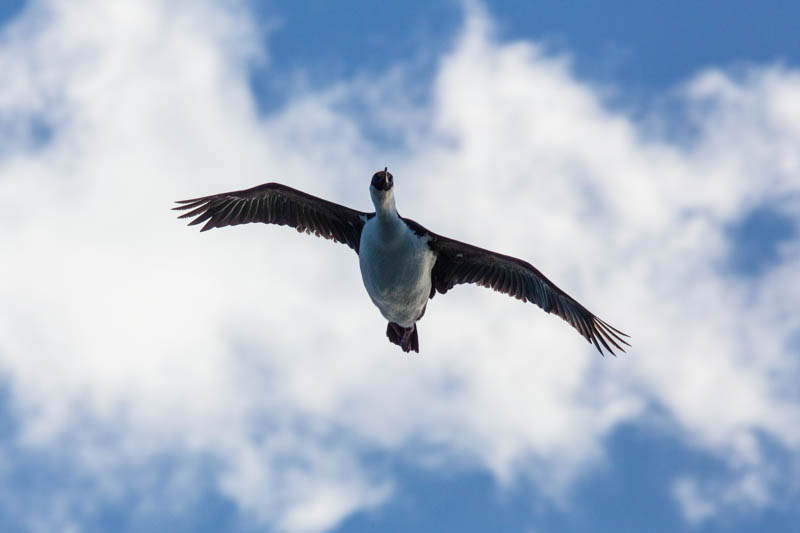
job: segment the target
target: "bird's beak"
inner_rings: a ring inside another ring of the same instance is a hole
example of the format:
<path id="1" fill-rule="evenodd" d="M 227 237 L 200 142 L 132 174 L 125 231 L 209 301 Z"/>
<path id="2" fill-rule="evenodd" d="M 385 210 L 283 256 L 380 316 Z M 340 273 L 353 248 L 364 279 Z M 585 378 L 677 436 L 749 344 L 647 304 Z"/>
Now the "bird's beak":
<path id="1" fill-rule="evenodd" d="M 384 172 L 384 182 L 385 190 L 388 190 L 389 186 L 388 167 L 385 167 Z"/>

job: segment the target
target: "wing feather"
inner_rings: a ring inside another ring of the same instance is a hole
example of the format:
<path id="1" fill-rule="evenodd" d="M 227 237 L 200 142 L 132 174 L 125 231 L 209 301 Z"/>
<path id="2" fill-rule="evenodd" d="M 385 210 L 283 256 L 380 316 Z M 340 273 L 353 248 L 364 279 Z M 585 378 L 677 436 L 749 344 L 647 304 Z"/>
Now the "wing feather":
<path id="1" fill-rule="evenodd" d="M 375 214 L 358 211 L 311 195 L 278 183 L 267 183 L 253 188 L 186 200 L 178 201 L 175 210 L 188 210 L 178 218 L 190 218 L 189 226 L 205 223 L 201 231 L 217 228 L 255 222 L 291 226 L 301 232 L 309 233 L 347 245 L 358 253 L 361 232 L 365 220 Z"/>
<path id="2" fill-rule="evenodd" d="M 432 233 L 411 219 L 403 219 L 417 234 L 429 236 L 428 244 L 437 257 L 432 273 L 431 299 L 436 292 L 445 293 L 456 285 L 469 283 L 480 285 L 525 301 L 530 301 L 549 313 L 556 314 L 568 323 L 603 355 L 605 351 L 615 356 L 614 348 L 624 353 L 623 345 L 631 346 L 625 339 L 628 335 L 604 322 L 561 289 L 529 263 L 517 258 L 497 253 Z"/>

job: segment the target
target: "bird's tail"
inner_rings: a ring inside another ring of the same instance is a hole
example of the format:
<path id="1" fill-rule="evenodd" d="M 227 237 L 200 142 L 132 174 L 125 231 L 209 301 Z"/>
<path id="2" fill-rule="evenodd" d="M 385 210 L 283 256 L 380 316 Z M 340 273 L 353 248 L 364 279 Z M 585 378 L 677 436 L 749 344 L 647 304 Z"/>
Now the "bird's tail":
<path id="1" fill-rule="evenodd" d="M 413 351 L 419 353 L 419 349 L 418 332 L 416 323 L 412 326 L 408 328 L 404 328 L 398 324 L 393 322 L 388 322 L 386 334 L 390 342 L 391 342 L 400 346 L 404 352 L 409 352 Z"/>

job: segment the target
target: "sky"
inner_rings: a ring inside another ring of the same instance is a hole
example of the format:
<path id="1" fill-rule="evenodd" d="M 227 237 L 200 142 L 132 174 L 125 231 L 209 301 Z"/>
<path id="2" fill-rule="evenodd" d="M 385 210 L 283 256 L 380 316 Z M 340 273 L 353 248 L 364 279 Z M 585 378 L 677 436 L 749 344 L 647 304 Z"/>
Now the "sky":
<path id="1" fill-rule="evenodd" d="M 800 42 L 793 28 L 800 6 L 778 1 L 754 8 L 744 3 L 500 2 L 136 1 L 0 1 L 0 530 L 9 532 L 270 531 L 682 531 L 695 532 L 794 531 L 800 518 L 800 282 Z M 175 219 L 172 201 L 276 181 L 361 210 L 370 210 L 368 187 L 372 173 L 388 165 L 394 176 L 398 211 L 438 233 L 528 260 L 600 317 L 631 335 L 633 347 L 618 357 L 602 357 L 564 322 L 532 306 L 477 287 L 459 287 L 432 300 L 419 327 L 421 353 L 410 357 L 385 340 L 385 321 L 367 298 L 352 250 L 284 228 L 251 225 L 200 233 Z"/>

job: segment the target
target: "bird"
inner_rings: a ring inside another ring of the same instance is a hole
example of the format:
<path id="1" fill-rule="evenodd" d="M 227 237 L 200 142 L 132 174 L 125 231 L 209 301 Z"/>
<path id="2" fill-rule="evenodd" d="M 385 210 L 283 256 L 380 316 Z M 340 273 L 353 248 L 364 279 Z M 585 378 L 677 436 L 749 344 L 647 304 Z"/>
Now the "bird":
<path id="1" fill-rule="evenodd" d="M 423 317 L 429 300 L 461 284 L 476 284 L 536 305 L 546 312 L 557 315 L 567 322 L 603 355 L 607 352 L 615 356 L 614 348 L 624 353 L 628 335 L 606 323 L 557 286 L 528 262 L 433 233 L 414 220 L 400 216 L 396 208 L 393 176 L 386 167 L 372 176 L 369 191 L 375 212 L 363 212 L 320 198 L 279 183 L 270 182 L 247 189 L 178 201 L 173 210 L 184 211 L 178 218 L 191 220 L 188 225 L 203 224 L 201 231 L 250 223 L 263 223 L 294 227 L 299 232 L 313 234 L 348 246 L 357 253 L 364 286 L 371 300 L 388 322 L 386 335 L 390 342 L 397 345 L 405 352 L 419 352 L 418 321 Z"/>

